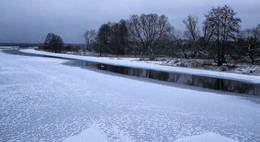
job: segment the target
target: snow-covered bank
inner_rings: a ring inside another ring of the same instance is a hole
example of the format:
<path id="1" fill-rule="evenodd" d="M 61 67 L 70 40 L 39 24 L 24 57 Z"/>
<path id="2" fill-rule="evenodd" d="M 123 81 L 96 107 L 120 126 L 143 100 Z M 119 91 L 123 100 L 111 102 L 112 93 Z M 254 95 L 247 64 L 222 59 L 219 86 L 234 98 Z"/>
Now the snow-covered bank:
<path id="1" fill-rule="evenodd" d="M 0 46 L 0 50 L 18 50 L 20 48 L 17 46 Z"/>
<path id="2" fill-rule="evenodd" d="M 71 137 L 67 138 L 64 142 L 107 142 L 109 141 L 107 137 L 103 135 L 98 131 L 92 128 L 89 128 L 78 135 Z M 190 136 L 178 139 L 179 140 L 173 141 L 176 142 L 239 142 L 234 140 L 233 139 L 210 132 L 209 133 L 205 133 L 200 135 Z M 125 140 L 129 142 L 132 140 Z"/>
<path id="3" fill-rule="evenodd" d="M 238 142 L 234 140 L 229 138 L 224 137 L 220 135 L 214 134 L 216 133 L 212 133 L 208 132 L 210 133 L 206 133 L 199 135 L 189 137 L 181 138 L 175 141 L 176 142 Z"/>
<path id="4" fill-rule="evenodd" d="M 60 54 L 47 52 L 41 51 L 37 51 L 32 49 L 28 49 L 26 50 L 21 50 L 22 52 L 38 54 L 44 55 L 48 55 L 60 57 L 61 57 L 84 60 L 89 61 L 115 65 L 132 67 L 139 68 L 151 69 L 155 70 L 166 71 L 183 73 L 197 75 L 203 76 L 207 76 L 219 78 L 224 78 L 234 80 L 249 82 L 256 83 L 260 83 L 260 76 L 248 75 L 232 73 L 221 72 L 215 71 L 211 71 L 199 69 L 195 69 L 179 67 L 174 67 L 159 65 L 155 64 L 151 64 L 144 62 L 140 62 L 131 58 L 122 59 L 118 60 L 117 58 L 104 57 L 100 57 L 80 56 L 74 55 Z"/>
<path id="5" fill-rule="evenodd" d="M 241 142 L 256 141 L 260 140 L 260 98 L 252 96 L 233 96 L 223 92 L 207 92 L 171 86 L 135 80 L 135 79 L 124 77 L 63 65 L 66 60 L 61 59 L 14 55 L 10 54 L 6 54 L 0 51 L 0 141 L 23 141 L 27 142 L 36 141 L 58 142 L 59 141 L 82 140 L 86 140 L 119 142 L 126 141 L 155 141 L 172 142 L 185 139 L 191 140 L 204 139 L 208 139 L 213 136 L 220 140 L 232 140 Z M 95 137 L 90 138 L 90 135 Z"/>

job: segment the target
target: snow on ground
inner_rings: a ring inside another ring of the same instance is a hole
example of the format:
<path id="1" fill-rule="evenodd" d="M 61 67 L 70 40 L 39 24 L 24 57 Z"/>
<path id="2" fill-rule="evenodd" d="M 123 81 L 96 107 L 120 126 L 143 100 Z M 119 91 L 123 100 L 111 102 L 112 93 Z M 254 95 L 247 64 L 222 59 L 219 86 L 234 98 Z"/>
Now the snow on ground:
<path id="1" fill-rule="evenodd" d="M 210 133 L 206 133 L 199 135 L 189 137 L 181 138 L 174 142 L 238 142 L 234 140 L 229 138 L 224 137 L 220 135 L 214 134 L 216 133 L 212 133 L 208 132 Z"/>
<path id="2" fill-rule="evenodd" d="M 166 66 L 150 63 L 137 61 L 136 59 L 126 58 L 125 60 L 122 58 L 101 57 L 82 56 L 74 55 L 60 54 L 47 52 L 41 51 L 37 51 L 32 49 L 29 49 L 25 50 L 21 50 L 22 52 L 38 54 L 45 55 L 49 55 L 53 56 L 70 58 L 96 62 L 108 64 L 123 66 L 126 66 L 139 68 L 143 68 L 156 70 L 167 71 L 177 72 L 191 74 L 195 75 L 208 76 L 220 78 L 227 78 L 227 79 L 243 81 L 256 83 L 260 83 L 260 76 L 250 75 L 239 74 L 235 73 L 231 73 L 215 71 L 211 71 L 199 69 L 186 68 L 182 67 L 174 67 Z"/>
<path id="3" fill-rule="evenodd" d="M 17 141 L 32 142 L 39 141 L 50 142 L 61 141 L 82 140 L 86 138 L 91 139 L 90 134 L 94 140 L 107 141 L 173 141 L 185 139 L 193 139 L 215 137 L 242 142 L 255 141 L 260 141 L 260 108 L 260 97 L 232 95 L 222 92 L 206 92 L 206 90 L 193 90 L 177 85 L 168 86 L 161 84 L 149 82 L 149 79 L 143 79 L 103 72 L 96 70 L 89 70 L 77 67 L 67 66 L 63 64 L 66 60 L 51 58 L 24 56 L 6 54 L 0 51 L 0 141 Z"/>
<path id="4" fill-rule="evenodd" d="M 8 50 L 12 50 L 17 49 L 18 51 L 19 47 L 17 46 L 0 46 L 0 51 L 1 49 Z"/>
<path id="5" fill-rule="evenodd" d="M 107 142 L 109 141 L 107 137 L 94 127 L 93 129 L 93 126 L 89 126 L 91 127 L 86 130 L 85 130 L 78 135 L 67 138 L 64 142 Z"/>
<path id="6" fill-rule="evenodd" d="M 168 66 L 184 67 L 202 69 L 206 70 L 219 71 L 225 72 L 236 73 L 245 74 L 256 75 L 260 76 L 260 65 L 254 65 L 247 63 L 240 63 L 236 61 L 229 61 L 229 63 L 222 66 L 217 66 L 217 64 L 211 59 L 191 59 L 175 58 L 163 57 L 159 57 L 161 58 L 156 58 L 156 61 L 152 61 L 144 59 L 138 62 L 143 62 L 156 64 Z"/>

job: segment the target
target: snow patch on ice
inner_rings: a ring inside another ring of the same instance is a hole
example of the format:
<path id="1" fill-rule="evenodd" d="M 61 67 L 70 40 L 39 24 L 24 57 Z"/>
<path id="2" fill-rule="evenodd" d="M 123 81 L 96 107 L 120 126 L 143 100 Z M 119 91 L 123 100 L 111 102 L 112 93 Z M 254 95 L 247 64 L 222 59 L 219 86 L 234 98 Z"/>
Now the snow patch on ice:
<path id="1" fill-rule="evenodd" d="M 93 126 L 90 127 L 90 128 L 84 131 L 78 135 L 70 137 L 64 140 L 66 141 L 63 142 L 107 142 L 109 141 L 107 137 L 97 128 Z"/>
<path id="2" fill-rule="evenodd" d="M 222 136 L 221 135 L 210 132 L 206 133 L 204 133 L 200 135 L 193 136 L 189 136 L 187 137 L 181 138 L 175 141 L 176 142 L 239 142 L 234 140 L 233 139 Z"/>

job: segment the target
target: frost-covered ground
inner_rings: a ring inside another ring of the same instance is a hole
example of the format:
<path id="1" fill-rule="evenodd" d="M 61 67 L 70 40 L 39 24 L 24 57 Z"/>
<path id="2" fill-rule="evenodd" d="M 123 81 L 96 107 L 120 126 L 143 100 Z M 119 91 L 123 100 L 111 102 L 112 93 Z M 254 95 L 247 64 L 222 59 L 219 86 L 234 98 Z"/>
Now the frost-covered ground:
<path id="1" fill-rule="evenodd" d="M 232 95 L 221 92 L 207 92 L 207 90 L 192 90 L 189 88 L 180 87 L 180 85 L 167 86 L 162 84 L 150 82 L 146 79 L 140 79 L 93 70 L 89 70 L 76 67 L 67 66 L 63 64 L 66 60 L 50 58 L 23 56 L 7 54 L 0 52 L 0 141 L 52 141 L 64 141 L 68 142 L 75 141 L 173 141 L 181 142 L 186 141 L 238 141 L 242 142 L 251 141 L 260 141 L 260 98 L 237 95 Z"/>

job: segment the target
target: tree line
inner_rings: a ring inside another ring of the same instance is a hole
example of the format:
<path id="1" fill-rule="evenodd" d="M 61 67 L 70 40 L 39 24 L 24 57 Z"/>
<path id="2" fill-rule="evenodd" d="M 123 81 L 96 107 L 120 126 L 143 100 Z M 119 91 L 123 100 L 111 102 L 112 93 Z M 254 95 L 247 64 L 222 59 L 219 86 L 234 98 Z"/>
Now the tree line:
<path id="1" fill-rule="evenodd" d="M 213 8 L 205 15 L 205 19 L 201 28 L 199 28 L 199 21 L 197 16 L 190 15 L 182 21 L 185 26 L 185 31 L 181 32 L 174 29 L 165 15 L 149 14 L 133 15 L 128 19 L 123 19 L 118 22 L 113 23 L 109 22 L 101 25 L 98 31 L 92 30 L 85 32 L 84 36 L 86 43 L 85 50 L 98 52 L 100 56 L 104 53 L 119 55 L 139 55 L 148 57 L 152 60 L 159 56 L 166 56 L 184 58 L 213 59 L 219 67 L 220 66 L 232 60 L 234 61 L 249 62 L 253 64 L 260 64 L 260 24 L 253 28 L 240 31 L 241 19 L 236 16 L 236 12 L 229 6 L 225 5 L 225 6 Z M 53 49 L 54 52 L 60 52 L 61 42 L 60 37 L 56 35 L 48 35 L 44 43 L 45 50 Z"/>

